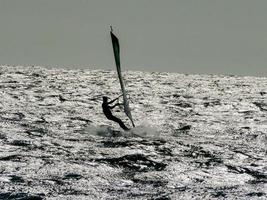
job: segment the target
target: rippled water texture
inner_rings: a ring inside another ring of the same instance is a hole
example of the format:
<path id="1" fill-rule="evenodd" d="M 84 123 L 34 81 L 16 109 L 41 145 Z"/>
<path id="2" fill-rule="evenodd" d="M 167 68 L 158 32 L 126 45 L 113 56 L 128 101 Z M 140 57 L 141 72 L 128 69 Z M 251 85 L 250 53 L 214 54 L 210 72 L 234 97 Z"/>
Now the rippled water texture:
<path id="1" fill-rule="evenodd" d="M 266 152 L 267 134 L 267 78 L 205 75 L 188 75 L 169 73 L 125 72 L 126 86 L 130 95 L 132 112 L 137 128 L 126 134 L 114 123 L 105 119 L 101 109 L 102 96 L 106 95 L 115 98 L 120 94 L 119 82 L 115 71 L 46 69 L 41 67 L 20 67 L 0 66 L 0 199 L 141 199 L 266 199 L 267 165 Z M 129 127 L 131 125 L 119 108 L 113 114 L 123 119 Z"/>

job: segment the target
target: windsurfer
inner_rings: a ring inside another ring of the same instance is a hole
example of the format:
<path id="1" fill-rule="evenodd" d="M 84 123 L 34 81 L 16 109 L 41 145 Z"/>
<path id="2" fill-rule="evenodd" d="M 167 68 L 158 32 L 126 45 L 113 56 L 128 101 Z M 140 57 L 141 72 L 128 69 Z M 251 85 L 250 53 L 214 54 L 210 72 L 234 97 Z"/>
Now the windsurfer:
<path id="1" fill-rule="evenodd" d="M 110 101 L 108 101 L 108 97 L 104 96 L 103 97 L 103 101 L 102 106 L 103 112 L 107 118 L 108 119 L 118 123 L 122 129 L 127 130 L 125 131 L 130 130 L 129 128 L 125 126 L 125 125 L 122 121 L 122 120 L 116 117 L 112 114 L 111 110 L 117 106 L 121 105 L 123 104 L 117 103 L 115 105 L 111 106 L 108 105 L 111 104 L 117 100 L 120 96 Z"/>

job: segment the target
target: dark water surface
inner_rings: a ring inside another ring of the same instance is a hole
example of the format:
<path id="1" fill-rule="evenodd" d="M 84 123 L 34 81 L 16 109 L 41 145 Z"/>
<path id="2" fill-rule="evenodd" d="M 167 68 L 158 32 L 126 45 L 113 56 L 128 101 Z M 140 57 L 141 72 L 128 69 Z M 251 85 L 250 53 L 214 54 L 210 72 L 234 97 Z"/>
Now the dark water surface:
<path id="1" fill-rule="evenodd" d="M 266 199 L 267 165 L 266 152 L 267 136 L 267 78 L 202 75 L 186 75 L 171 73 L 126 72 L 124 75 L 132 104 L 132 114 L 138 127 L 127 133 L 122 132 L 117 125 L 105 119 L 101 109 L 102 96 L 106 95 L 115 98 L 121 92 L 115 71 L 87 70 L 66 70 L 60 69 L 50 70 L 40 67 L 19 67 L 1 66 L 0 74 L 0 199 L 199 199 Z M 129 124 L 121 110 L 117 109 L 114 114 Z"/>

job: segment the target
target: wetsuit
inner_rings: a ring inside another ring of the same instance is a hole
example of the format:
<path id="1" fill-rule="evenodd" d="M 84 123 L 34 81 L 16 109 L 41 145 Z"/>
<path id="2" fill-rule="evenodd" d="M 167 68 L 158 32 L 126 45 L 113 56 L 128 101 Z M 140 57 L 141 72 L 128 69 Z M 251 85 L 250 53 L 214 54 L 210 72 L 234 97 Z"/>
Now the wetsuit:
<path id="1" fill-rule="evenodd" d="M 126 130 L 130 130 L 130 129 L 126 127 L 124 123 L 118 118 L 114 116 L 113 115 L 111 111 L 111 109 L 120 104 L 116 104 L 113 106 L 109 106 L 108 104 L 110 103 L 106 102 L 103 102 L 102 105 L 103 112 L 107 118 L 108 119 L 118 123 L 122 129 Z"/>

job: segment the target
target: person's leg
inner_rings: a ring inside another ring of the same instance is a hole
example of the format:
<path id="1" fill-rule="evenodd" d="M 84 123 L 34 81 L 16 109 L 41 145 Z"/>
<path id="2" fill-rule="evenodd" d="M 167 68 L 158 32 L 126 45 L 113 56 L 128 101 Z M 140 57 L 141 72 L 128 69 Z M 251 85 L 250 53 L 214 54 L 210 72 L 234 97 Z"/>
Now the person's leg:
<path id="1" fill-rule="evenodd" d="M 131 130 L 129 128 L 125 126 L 126 125 L 122 122 L 123 121 L 118 118 L 114 116 L 113 116 L 109 118 L 111 120 L 118 123 L 122 129 L 127 130 Z"/>

